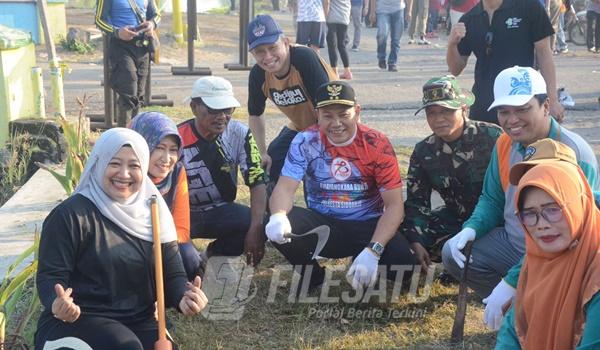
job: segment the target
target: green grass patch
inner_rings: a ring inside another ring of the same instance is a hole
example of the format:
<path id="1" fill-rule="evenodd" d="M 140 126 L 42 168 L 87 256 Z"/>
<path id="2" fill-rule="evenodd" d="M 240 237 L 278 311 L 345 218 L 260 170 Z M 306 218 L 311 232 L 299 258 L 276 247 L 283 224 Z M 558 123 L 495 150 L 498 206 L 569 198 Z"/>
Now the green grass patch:
<path id="1" fill-rule="evenodd" d="M 221 15 L 228 14 L 230 11 L 230 7 L 228 6 L 221 6 L 223 7 L 218 7 L 211 9 L 206 12 L 209 14 L 216 14 Z"/>

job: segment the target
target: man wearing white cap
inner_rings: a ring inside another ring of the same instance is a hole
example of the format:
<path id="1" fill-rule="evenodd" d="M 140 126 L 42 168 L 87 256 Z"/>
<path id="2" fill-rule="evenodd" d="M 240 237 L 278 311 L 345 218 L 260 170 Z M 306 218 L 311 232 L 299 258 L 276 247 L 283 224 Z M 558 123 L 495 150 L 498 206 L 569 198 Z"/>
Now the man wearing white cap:
<path id="1" fill-rule="evenodd" d="M 504 280 L 502 278 L 512 266 L 518 263 L 525 251 L 524 231 L 515 213 L 516 207 L 514 202 L 516 186 L 510 183 L 509 174 L 511 166 L 523 160 L 527 147 L 538 140 L 548 138 L 562 142 L 574 151 L 579 165 L 582 169 L 594 191 L 599 191 L 597 160 L 591 148 L 582 137 L 558 124 L 549 114 L 549 104 L 545 82 L 541 74 L 532 68 L 515 66 L 504 70 L 496 77 L 494 85 L 494 101 L 489 109 L 497 109 L 498 120 L 505 133 L 498 138 L 485 175 L 482 194 L 471 217 L 463 225 L 463 229 L 444 245 L 442 255 L 444 266 L 455 278 L 460 278 L 466 258 L 461 251 L 469 241 L 474 241 L 471 254 L 472 261 L 469 266 L 468 285 L 481 297 L 489 297 L 483 301 L 499 305 L 498 299 L 511 300 L 517 280 L 513 274 Z M 487 322 L 491 326 L 498 326 Z"/>
<path id="2" fill-rule="evenodd" d="M 231 120 L 234 110 L 241 105 L 234 96 L 231 83 L 220 77 L 209 76 L 198 79 L 195 83 L 189 98 L 191 110 L 195 117 L 180 124 L 178 130 L 183 140 L 183 161 L 187 172 L 191 215 L 191 238 L 217 238 L 207 246 L 207 257 L 214 255 L 238 256 L 245 251 L 248 263 L 257 265 L 263 257 L 265 240 L 263 220 L 266 209 L 266 195 L 265 174 L 260 165 L 261 157 L 251 132 L 247 126 L 236 120 Z M 237 191 L 238 168 L 240 169 L 245 183 L 250 189 L 251 208 L 234 202 Z"/>

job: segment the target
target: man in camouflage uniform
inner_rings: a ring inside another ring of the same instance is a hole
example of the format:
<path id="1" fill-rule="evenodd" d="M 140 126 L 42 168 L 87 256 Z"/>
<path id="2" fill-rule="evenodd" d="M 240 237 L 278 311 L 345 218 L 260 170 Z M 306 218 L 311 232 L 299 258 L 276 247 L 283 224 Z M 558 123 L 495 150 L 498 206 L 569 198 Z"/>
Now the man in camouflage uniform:
<path id="1" fill-rule="evenodd" d="M 470 217 L 480 195 L 487 166 L 496 140 L 502 132 L 501 128 L 493 124 L 468 120 L 469 107 L 474 101 L 474 96 L 467 90 L 461 89 L 455 77 L 450 75 L 430 79 L 423 87 L 423 105 L 415 114 L 425 109 L 427 121 L 434 134 L 417 143 L 411 156 L 407 179 L 407 199 L 405 203 L 406 216 L 401 228 L 402 233 L 407 237 L 418 260 L 424 266 L 430 264 L 431 260 L 440 261 L 443 243 L 462 228 L 463 222 Z M 445 204 L 434 209 L 430 206 L 432 190 L 438 192 Z"/>

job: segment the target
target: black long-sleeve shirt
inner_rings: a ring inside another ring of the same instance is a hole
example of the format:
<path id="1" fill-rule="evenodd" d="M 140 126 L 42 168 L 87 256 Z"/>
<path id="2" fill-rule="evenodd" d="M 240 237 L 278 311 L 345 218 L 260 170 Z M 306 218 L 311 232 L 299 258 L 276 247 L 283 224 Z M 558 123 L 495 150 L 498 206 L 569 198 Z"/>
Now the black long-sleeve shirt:
<path id="1" fill-rule="evenodd" d="M 101 316 L 117 320 L 125 324 L 140 322 L 153 317 L 156 298 L 154 259 L 152 243 L 132 236 L 102 215 L 98 208 L 88 199 L 81 195 L 74 195 L 57 206 L 48 216 L 44 222 L 41 236 L 37 277 L 37 286 L 40 299 L 45 308 L 43 317 L 51 316 L 51 307 L 56 296 L 54 287 L 58 282 L 65 288 L 72 288 L 74 301 L 81 309 L 82 314 Z M 165 288 L 165 302 L 168 307 L 177 307 L 186 289 L 187 279 L 179 253 L 177 241 L 162 244 L 164 282 Z"/>

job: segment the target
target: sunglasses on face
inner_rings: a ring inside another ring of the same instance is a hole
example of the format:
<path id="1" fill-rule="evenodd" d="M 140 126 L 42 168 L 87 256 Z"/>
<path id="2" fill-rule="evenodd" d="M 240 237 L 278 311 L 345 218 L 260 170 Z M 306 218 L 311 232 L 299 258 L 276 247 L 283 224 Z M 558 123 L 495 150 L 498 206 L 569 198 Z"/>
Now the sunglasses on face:
<path id="1" fill-rule="evenodd" d="M 563 211 L 562 207 L 557 204 L 553 204 L 543 208 L 541 211 L 530 209 L 519 212 L 517 214 L 520 220 L 525 226 L 532 227 L 537 225 L 539 221 L 540 216 L 544 218 L 548 223 L 556 223 L 560 221 L 563 217 Z"/>
<path id="2" fill-rule="evenodd" d="M 202 102 L 198 104 L 200 104 L 204 106 L 207 111 L 207 113 L 211 115 L 212 116 L 216 116 L 221 114 L 222 112 L 226 117 L 231 117 L 235 111 L 235 107 L 228 108 L 224 109 L 213 109 L 207 106 L 205 103 Z"/>

